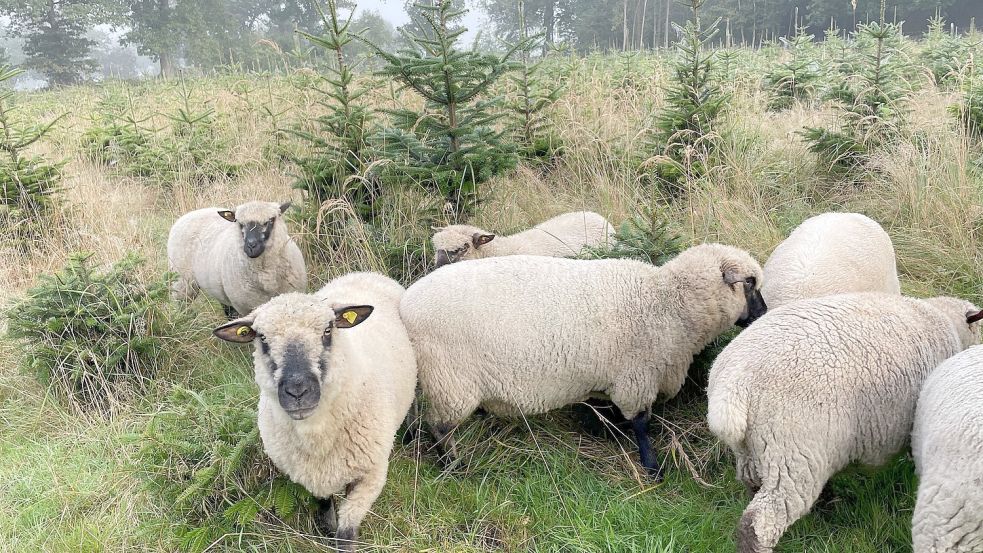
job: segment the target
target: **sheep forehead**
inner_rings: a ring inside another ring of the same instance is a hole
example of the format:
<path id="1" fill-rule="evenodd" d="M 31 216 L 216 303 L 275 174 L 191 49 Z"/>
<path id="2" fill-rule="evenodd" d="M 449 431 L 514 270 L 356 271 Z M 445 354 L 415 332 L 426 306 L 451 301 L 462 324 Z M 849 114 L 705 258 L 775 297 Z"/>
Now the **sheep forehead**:
<path id="1" fill-rule="evenodd" d="M 432 240 L 435 249 L 440 250 L 455 250 L 467 244 L 470 244 L 475 233 L 487 234 L 486 231 L 479 228 L 467 225 L 451 225 L 435 233 Z"/>
<path id="2" fill-rule="evenodd" d="M 280 207 L 278 203 L 268 202 L 253 201 L 238 206 L 235 213 L 237 222 L 247 222 L 264 223 L 280 214 Z"/>
<path id="3" fill-rule="evenodd" d="M 742 274 L 749 276 L 754 276 L 760 285 L 763 278 L 763 270 L 758 262 L 747 252 L 735 247 L 719 244 L 710 244 L 691 248 L 693 250 L 706 247 L 715 250 L 722 266 L 726 266 L 736 269 Z"/>
<path id="4" fill-rule="evenodd" d="M 277 296 L 257 309 L 254 314 L 253 326 L 256 331 L 266 336 L 269 341 L 278 341 L 282 338 L 287 339 L 295 338 L 299 335 L 323 331 L 334 318 L 334 312 L 330 303 L 311 294 L 290 293 Z"/>

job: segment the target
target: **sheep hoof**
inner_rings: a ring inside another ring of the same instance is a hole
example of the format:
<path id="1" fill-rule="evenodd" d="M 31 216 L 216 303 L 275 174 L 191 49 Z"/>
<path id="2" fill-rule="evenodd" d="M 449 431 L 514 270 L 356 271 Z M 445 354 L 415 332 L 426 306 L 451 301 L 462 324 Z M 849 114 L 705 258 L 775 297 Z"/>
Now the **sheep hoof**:
<path id="1" fill-rule="evenodd" d="M 656 466 L 652 467 L 645 467 L 645 471 L 648 479 L 655 483 L 659 483 L 663 481 L 664 477 L 662 469 L 660 466 Z"/>
<path id="2" fill-rule="evenodd" d="M 357 537 L 357 530 L 354 528 L 346 528 L 338 530 L 335 542 L 335 547 L 337 551 L 348 553 L 351 553 L 355 551 L 355 545 Z"/>
<path id="3" fill-rule="evenodd" d="M 754 518 L 752 513 L 746 512 L 741 518 L 737 530 L 737 553 L 761 553 L 772 550 L 762 546 L 754 528 Z"/>
<path id="4" fill-rule="evenodd" d="M 323 536 L 329 538 L 333 538 L 338 532 L 338 524 L 334 497 L 327 499 L 317 499 L 317 509 L 314 518 L 315 529 Z"/>

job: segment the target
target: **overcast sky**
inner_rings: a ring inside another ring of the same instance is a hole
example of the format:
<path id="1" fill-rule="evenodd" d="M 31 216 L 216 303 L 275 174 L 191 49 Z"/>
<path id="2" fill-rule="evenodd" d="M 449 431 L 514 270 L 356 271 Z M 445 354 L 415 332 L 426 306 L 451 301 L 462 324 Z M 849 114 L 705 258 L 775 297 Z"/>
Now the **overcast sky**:
<path id="1" fill-rule="evenodd" d="M 402 25 L 410 20 L 403 8 L 404 0 L 357 0 L 357 10 L 376 11 L 385 19 L 395 26 Z M 462 21 L 463 25 L 468 28 L 468 32 L 461 39 L 466 42 L 472 39 L 475 34 L 485 22 L 483 15 L 468 2 L 469 8 Z"/>

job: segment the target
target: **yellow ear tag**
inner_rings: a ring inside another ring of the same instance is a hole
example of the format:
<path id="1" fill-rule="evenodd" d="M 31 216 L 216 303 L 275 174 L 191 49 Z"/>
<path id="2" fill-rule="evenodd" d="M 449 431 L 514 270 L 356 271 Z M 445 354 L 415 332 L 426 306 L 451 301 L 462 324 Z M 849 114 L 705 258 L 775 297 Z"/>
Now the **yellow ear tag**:
<path id="1" fill-rule="evenodd" d="M 349 325 L 353 325 L 358 316 L 356 312 L 352 311 L 347 311 L 342 314 L 343 318 L 348 321 Z"/>
<path id="2" fill-rule="evenodd" d="M 244 336 L 248 335 L 251 331 L 251 328 L 248 326 L 242 326 L 237 329 L 236 334 L 238 336 Z"/>

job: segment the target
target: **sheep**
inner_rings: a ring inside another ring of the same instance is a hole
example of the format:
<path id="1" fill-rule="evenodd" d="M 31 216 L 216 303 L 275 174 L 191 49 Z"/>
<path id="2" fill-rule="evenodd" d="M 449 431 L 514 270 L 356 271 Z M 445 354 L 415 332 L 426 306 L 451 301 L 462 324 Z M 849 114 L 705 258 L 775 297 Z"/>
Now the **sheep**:
<path id="1" fill-rule="evenodd" d="M 944 297 L 921 300 L 877 292 L 869 292 L 800 300 L 771 311 L 727 345 L 711 366 L 708 389 L 708 421 L 710 430 L 735 453 L 738 476 L 753 497 L 737 527 L 738 552 L 771 552 L 786 529 L 812 507 L 828 478 L 851 462 L 880 466 L 901 449 L 910 432 L 921 381 L 944 359 L 979 341 L 978 309 L 967 301 Z"/>
<path id="2" fill-rule="evenodd" d="M 429 403 L 425 417 L 447 463 L 457 458 L 451 430 L 479 407 L 498 415 L 512 416 L 538 414 L 583 400 L 593 393 L 606 393 L 631 422 L 641 461 L 648 474 L 657 479 L 662 474 L 646 433 L 652 404 L 660 394 L 672 398 L 680 389 L 694 355 L 733 324 L 747 325 L 766 311 L 758 289 L 763 270 L 747 252 L 725 245 L 710 244 L 691 247 L 661 267 L 631 260 L 576 260 L 530 256 L 519 256 L 470 261 L 441 268 L 409 287 L 399 307 L 416 352 L 422 393 Z"/>
<path id="3" fill-rule="evenodd" d="M 764 283 L 762 294 L 767 304 L 773 309 L 795 300 L 852 292 L 882 292 L 900 295 L 900 286 L 897 274 L 895 255 L 891 239 L 878 223 L 859 213 L 826 213 L 808 219 L 799 226 L 774 251 L 764 266 Z"/>
<path id="4" fill-rule="evenodd" d="M 178 275 L 171 289 L 173 299 L 191 301 L 200 289 L 223 305 L 229 318 L 248 313 L 274 296 L 288 292 L 305 292 L 307 288 L 306 265 L 299 248 L 289 235 L 282 215 L 291 205 L 255 201 L 240 205 L 234 211 L 217 208 L 199 209 L 183 215 L 171 227 L 167 247 L 170 269 Z"/>
<path id="5" fill-rule="evenodd" d="M 947 552 L 966 553 L 983 551 L 983 431 L 983 345 L 969 349 L 947 360 L 930 374 L 924 384 L 917 404 L 912 435 L 912 451 L 920 481 L 912 524 L 914 553 L 938 553 Z"/>
<path id="6" fill-rule="evenodd" d="M 599 214 L 587 211 L 563 213 L 528 230 L 509 236 L 498 237 L 494 234 L 474 226 L 456 225 L 445 227 L 434 234 L 432 241 L 436 255 L 436 267 L 464 260 L 516 255 L 531 255 L 555 257 L 575 257 L 587 246 L 594 246 L 610 243 L 616 231 L 605 218 Z"/>
<path id="7" fill-rule="evenodd" d="M 287 293 L 276 297 L 242 318 L 216 328 L 214 334 L 223 340 L 239 343 L 254 342 L 255 380 L 259 388 L 258 425 L 264 449 L 275 465 L 320 500 L 316 521 L 319 530 L 329 536 L 334 535 L 341 551 L 353 551 L 359 525 L 384 487 L 395 435 L 414 399 L 416 383 L 416 360 L 397 309 L 404 289 L 392 279 L 373 273 L 354 273 L 335 279 L 314 294 Z M 346 499 L 336 506 L 335 495 L 343 492 Z"/>

